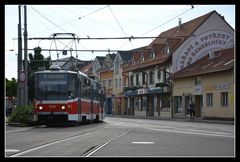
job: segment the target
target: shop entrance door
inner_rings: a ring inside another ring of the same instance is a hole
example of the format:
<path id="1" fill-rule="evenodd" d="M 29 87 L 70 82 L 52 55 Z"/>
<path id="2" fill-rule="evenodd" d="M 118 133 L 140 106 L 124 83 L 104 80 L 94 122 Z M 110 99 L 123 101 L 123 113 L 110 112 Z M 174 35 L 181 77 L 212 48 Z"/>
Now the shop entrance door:
<path id="1" fill-rule="evenodd" d="M 202 95 L 196 95 L 195 98 L 195 116 L 197 117 L 201 117 L 202 103 Z"/>
<path id="2" fill-rule="evenodd" d="M 185 96 L 185 113 L 186 117 L 188 115 L 190 115 L 190 112 L 188 111 L 190 102 L 190 96 Z"/>

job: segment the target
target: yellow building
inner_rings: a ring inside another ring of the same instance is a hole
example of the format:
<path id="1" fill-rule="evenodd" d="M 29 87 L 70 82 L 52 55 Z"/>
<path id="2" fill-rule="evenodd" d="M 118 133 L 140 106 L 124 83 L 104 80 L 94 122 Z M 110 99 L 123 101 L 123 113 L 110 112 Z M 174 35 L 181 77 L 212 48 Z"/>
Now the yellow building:
<path id="1" fill-rule="evenodd" d="M 188 107 L 191 100 L 195 103 L 196 117 L 205 118 L 234 119 L 234 115 L 235 109 L 234 101 L 235 97 L 234 92 L 235 83 L 234 74 L 234 48 L 229 48 L 210 53 L 206 56 L 192 64 L 181 70 L 177 72 L 173 75 L 173 110 L 174 117 L 185 117 L 189 115 L 188 111 Z"/>
<path id="2" fill-rule="evenodd" d="M 137 49 L 133 49 L 135 50 L 127 51 L 118 51 L 116 54 L 116 56 L 114 62 L 114 86 L 113 91 L 114 97 L 115 103 L 114 101 L 115 115 L 122 115 L 127 114 L 127 110 L 126 107 L 127 107 L 126 103 L 124 99 L 123 93 L 123 89 L 128 86 L 127 83 L 128 77 L 125 72 L 124 74 L 122 68 L 122 67 L 129 62 L 132 58 L 132 52 Z"/>
<path id="3" fill-rule="evenodd" d="M 100 81 L 104 90 L 105 95 L 106 99 L 104 105 L 104 109 L 106 114 L 114 114 L 114 102 L 113 85 L 114 87 L 113 80 L 114 76 L 113 75 L 113 62 L 116 54 L 107 54 L 103 62 L 103 64 L 101 68 L 97 70 L 97 74 L 98 72 L 100 75 Z"/>

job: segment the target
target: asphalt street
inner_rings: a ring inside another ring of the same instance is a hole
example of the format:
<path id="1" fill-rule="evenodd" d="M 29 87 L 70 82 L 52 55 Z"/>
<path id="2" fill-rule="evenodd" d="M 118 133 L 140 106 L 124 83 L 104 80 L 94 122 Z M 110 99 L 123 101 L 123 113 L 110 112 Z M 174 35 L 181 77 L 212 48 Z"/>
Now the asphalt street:
<path id="1" fill-rule="evenodd" d="M 71 127 L 47 127 L 43 125 L 42 126 L 28 127 L 18 127 L 6 126 L 5 133 L 5 154 L 7 158 L 16 157 L 235 157 L 235 126 L 231 124 L 209 123 L 176 121 L 158 120 L 106 117 L 104 122 L 87 124 Z"/>

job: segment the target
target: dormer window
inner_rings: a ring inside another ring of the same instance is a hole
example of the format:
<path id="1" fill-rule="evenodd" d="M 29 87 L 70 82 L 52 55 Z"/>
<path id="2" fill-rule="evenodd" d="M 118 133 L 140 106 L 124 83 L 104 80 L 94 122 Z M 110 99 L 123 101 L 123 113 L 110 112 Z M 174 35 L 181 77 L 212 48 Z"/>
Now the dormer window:
<path id="1" fill-rule="evenodd" d="M 165 48 L 165 53 L 168 54 L 170 53 L 170 46 L 169 48 L 168 43 Z"/>
<path id="2" fill-rule="evenodd" d="M 144 54 L 142 52 L 141 57 L 141 61 L 144 61 Z"/>
<path id="3" fill-rule="evenodd" d="M 155 51 L 153 50 L 151 50 L 151 58 L 155 58 Z"/>
<path id="4" fill-rule="evenodd" d="M 135 60 L 133 58 L 132 60 L 132 64 L 135 64 Z"/>

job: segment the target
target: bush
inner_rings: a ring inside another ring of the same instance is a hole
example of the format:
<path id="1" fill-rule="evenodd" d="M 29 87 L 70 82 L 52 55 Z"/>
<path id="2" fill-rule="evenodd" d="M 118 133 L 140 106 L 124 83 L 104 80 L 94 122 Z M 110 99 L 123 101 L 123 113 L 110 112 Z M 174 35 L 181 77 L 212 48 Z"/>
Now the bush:
<path id="1" fill-rule="evenodd" d="M 33 123 L 33 112 L 34 108 L 33 105 L 29 105 L 25 106 L 22 106 L 15 108 L 10 117 L 9 120 L 10 123 L 14 123 L 14 122 L 22 124 L 29 124 Z"/>

